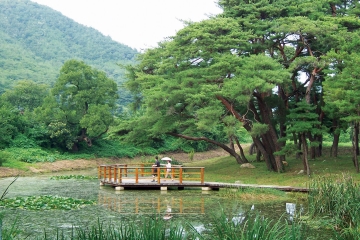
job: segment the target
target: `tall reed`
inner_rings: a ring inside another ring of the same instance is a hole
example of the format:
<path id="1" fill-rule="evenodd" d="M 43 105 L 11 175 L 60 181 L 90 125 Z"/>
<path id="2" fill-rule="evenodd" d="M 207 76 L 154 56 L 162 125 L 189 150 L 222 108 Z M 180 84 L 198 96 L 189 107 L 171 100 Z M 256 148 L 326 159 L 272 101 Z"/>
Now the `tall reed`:
<path id="1" fill-rule="evenodd" d="M 309 216 L 313 218 L 326 216 L 330 218 L 330 222 L 335 230 L 338 231 L 338 239 L 342 239 L 341 237 L 345 237 L 344 239 L 359 239 L 360 233 L 360 188 L 349 175 L 343 174 L 340 178 L 324 177 L 320 177 L 314 180 L 310 184 L 309 201 Z"/>
<path id="2" fill-rule="evenodd" d="M 211 239 L 234 240 L 281 240 L 297 240 L 306 239 L 302 228 L 304 227 L 301 223 L 297 222 L 292 222 L 292 224 L 288 224 L 285 220 L 281 219 L 274 221 L 265 218 L 258 213 L 250 214 L 245 216 L 231 217 L 227 217 L 223 210 L 221 215 L 213 218 L 212 224 L 213 228 Z"/>
<path id="3" fill-rule="evenodd" d="M 70 233 L 66 233 L 56 230 L 53 234 L 45 232 L 43 236 L 29 236 L 25 239 L 48 240 L 118 240 L 122 239 L 131 240 L 147 240 L 151 239 L 162 240 L 185 240 L 189 239 L 206 240 L 255 240 L 298 240 L 305 239 L 301 224 L 294 222 L 290 225 L 286 222 L 281 220 L 273 222 L 259 215 L 249 216 L 235 220 L 234 218 L 229 218 L 223 213 L 219 216 L 214 218 L 206 233 L 199 233 L 191 224 L 178 222 L 165 221 L 160 218 L 143 218 L 140 223 L 135 222 L 118 225 L 105 225 L 99 221 L 97 225 L 89 227 L 74 227 Z M 3 240 L 24 239 L 19 235 L 7 235 Z"/>
<path id="4" fill-rule="evenodd" d="M 44 233 L 44 237 L 36 237 L 37 240 L 46 240 L 50 239 L 61 240 L 124 240 L 122 239 L 131 240 L 146 240 L 150 239 L 163 240 L 171 240 L 194 239 L 201 239 L 201 237 L 194 228 L 191 227 L 186 230 L 185 229 L 186 224 L 182 224 L 177 222 L 169 222 L 165 221 L 160 218 L 147 218 L 143 217 L 140 222 L 125 223 L 118 225 L 114 225 L 112 224 L 106 225 L 98 220 L 97 225 L 88 227 L 74 227 L 71 232 L 66 234 L 57 230 L 52 238 L 49 233 Z"/>

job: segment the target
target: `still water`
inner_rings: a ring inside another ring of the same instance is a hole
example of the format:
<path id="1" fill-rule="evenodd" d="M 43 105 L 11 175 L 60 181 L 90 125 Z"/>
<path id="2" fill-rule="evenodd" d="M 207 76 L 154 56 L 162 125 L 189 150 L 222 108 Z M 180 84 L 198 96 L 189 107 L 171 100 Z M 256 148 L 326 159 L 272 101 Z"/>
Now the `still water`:
<path id="1" fill-rule="evenodd" d="M 154 190 L 135 190 L 115 191 L 111 186 L 99 186 L 99 180 L 50 180 L 51 175 L 41 175 L 33 177 L 20 177 L 9 189 L 6 198 L 48 195 L 81 199 L 96 200 L 98 204 L 84 207 L 78 210 L 57 210 L 35 211 L 16 209 L 4 210 L 3 227 L 7 228 L 16 221 L 18 226 L 24 235 L 43 235 L 44 231 L 54 233 L 56 229 L 66 232 L 70 232 L 73 226 L 83 227 L 97 225 L 98 221 L 107 225 L 111 224 L 115 225 L 120 223 L 137 221 L 142 217 L 162 218 L 169 221 L 188 221 L 201 233 L 211 218 L 222 208 L 226 214 L 234 221 L 242 221 L 244 215 L 250 211 L 258 210 L 265 218 L 276 219 L 284 215 L 290 222 L 295 213 L 301 211 L 302 207 L 293 203 L 280 202 L 274 203 L 263 203 L 243 202 L 222 197 L 221 191 L 203 191 L 199 189 L 171 190 L 166 191 Z M 0 193 L 1 195 L 14 178 L 0 179 Z M 96 176 L 96 170 L 75 174 L 79 174 Z M 63 173 L 57 175 L 69 175 L 74 173 Z"/>

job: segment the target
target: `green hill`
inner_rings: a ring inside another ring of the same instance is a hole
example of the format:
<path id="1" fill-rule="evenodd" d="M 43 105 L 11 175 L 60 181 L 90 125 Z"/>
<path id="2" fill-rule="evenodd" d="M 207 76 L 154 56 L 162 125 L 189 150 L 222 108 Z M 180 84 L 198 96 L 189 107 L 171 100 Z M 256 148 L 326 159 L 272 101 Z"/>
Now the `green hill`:
<path id="1" fill-rule="evenodd" d="M 124 70 L 120 68 L 117 64 L 121 64 L 134 63 L 137 50 L 112 40 L 110 37 L 105 36 L 95 29 L 79 24 L 63 15 L 59 12 L 45 6 L 40 5 L 29 0 L 0 0 L 0 93 L 13 86 L 16 81 L 27 79 L 35 82 L 51 84 L 55 81 L 61 67 L 66 60 L 74 58 L 82 60 L 87 64 L 104 71 L 120 85 L 124 80 Z"/>

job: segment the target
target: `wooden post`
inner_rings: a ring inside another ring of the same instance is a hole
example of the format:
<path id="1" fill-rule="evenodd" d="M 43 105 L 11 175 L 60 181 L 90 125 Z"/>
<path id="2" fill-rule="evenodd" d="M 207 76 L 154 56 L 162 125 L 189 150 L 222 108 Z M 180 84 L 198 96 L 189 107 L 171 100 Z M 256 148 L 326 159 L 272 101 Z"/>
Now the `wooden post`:
<path id="1" fill-rule="evenodd" d="M 127 164 L 124 164 L 124 174 L 126 178 L 127 176 Z"/>
<path id="2" fill-rule="evenodd" d="M 113 168 L 113 182 L 116 183 L 117 183 L 117 170 L 118 170 L 116 165 L 114 165 Z"/>
<path id="3" fill-rule="evenodd" d="M 111 168 L 111 166 L 107 166 L 106 170 L 107 168 L 106 178 L 108 182 L 110 182 Z"/>
<path id="4" fill-rule="evenodd" d="M 157 182 L 160 183 L 160 176 L 161 172 L 160 167 L 156 167 L 157 175 Z"/>
<path id="5" fill-rule="evenodd" d="M 204 167 L 202 167 L 201 170 L 201 183 L 204 184 Z"/>
<path id="6" fill-rule="evenodd" d="M 123 175 L 122 171 L 122 167 L 120 167 L 119 176 L 119 180 L 121 184 L 122 182 L 122 173 Z"/>
<path id="7" fill-rule="evenodd" d="M 137 167 L 136 169 L 135 167 L 135 183 L 138 183 L 138 177 L 139 179 L 138 172 L 139 172 Z"/>
<path id="8" fill-rule="evenodd" d="M 182 184 L 183 178 L 183 171 L 182 167 L 180 167 L 179 174 L 179 180 L 180 184 Z"/>

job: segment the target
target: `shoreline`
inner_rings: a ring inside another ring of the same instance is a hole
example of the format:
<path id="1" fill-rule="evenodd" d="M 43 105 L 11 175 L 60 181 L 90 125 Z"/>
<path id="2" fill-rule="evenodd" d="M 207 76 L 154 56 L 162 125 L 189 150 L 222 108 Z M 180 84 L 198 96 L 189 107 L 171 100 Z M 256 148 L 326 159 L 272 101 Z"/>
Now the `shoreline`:
<path id="1" fill-rule="evenodd" d="M 38 174 L 55 172 L 70 171 L 84 170 L 92 168 L 97 168 L 98 165 L 105 164 L 125 163 L 136 162 L 140 162 L 144 160 L 144 158 L 148 159 L 154 159 L 155 155 L 153 156 L 139 156 L 132 158 L 105 158 L 87 159 L 65 160 L 58 160 L 54 162 L 45 162 L 29 164 L 28 170 L 23 170 L 14 168 L 4 167 L 0 167 L 0 178 L 13 177 L 18 176 L 32 176 Z M 191 161 L 188 153 L 181 152 L 158 154 L 159 158 L 167 156 L 183 163 L 189 162 L 200 161 L 209 159 L 213 158 L 229 156 L 229 153 L 228 153 L 222 149 L 217 149 L 204 152 L 198 152 L 194 153 L 193 161 Z"/>

